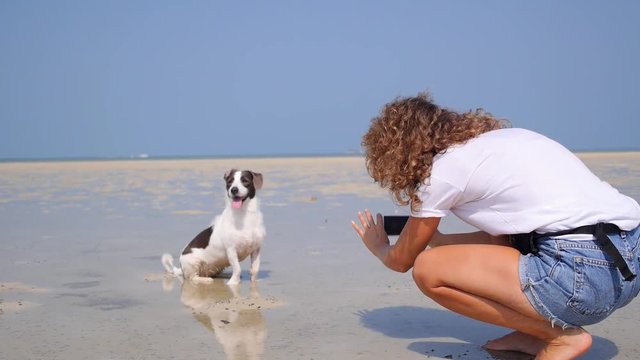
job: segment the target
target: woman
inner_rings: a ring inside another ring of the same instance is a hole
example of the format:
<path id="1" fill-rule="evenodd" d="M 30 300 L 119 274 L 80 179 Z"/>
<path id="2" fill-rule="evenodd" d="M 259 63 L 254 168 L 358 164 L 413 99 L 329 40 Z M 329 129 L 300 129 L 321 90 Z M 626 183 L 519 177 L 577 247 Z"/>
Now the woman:
<path id="1" fill-rule="evenodd" d="M 640 205 L 598 178 L 575 156 L 559 144 L 537 133 L 509 127 L 507 122 L 498 120 L 482 110 L 461 113 L 438 107 L 426 93 L 414 97 L 400 98 L 384 106 L 379 116 L 373 119 L 362 141 L 368 172 L 379 185 L 389 190 L 398 204 L 411 206 L 411 216 L 395 244 L 390 245 L 380 213 L 375 219 L 369 210 L 358 213 L 359 223 L 352 221 L 352 225 L 368 249 L 393 271 L 405 272 L 412 268 L 415 282 L 424 294 L 450 310 L 474 319 L 516 330 L 484 345 L 487 349 L 520 351 L 545 359 L 572 359 L 588 351 L 592 337 L 582 327 L 602 320 L 638 295 L 640 284 L 635 276 L 639 270 Z M 437 230 L 440 219 L 450 212 L 482 231 L 473 233 L 444 235 Z"/>

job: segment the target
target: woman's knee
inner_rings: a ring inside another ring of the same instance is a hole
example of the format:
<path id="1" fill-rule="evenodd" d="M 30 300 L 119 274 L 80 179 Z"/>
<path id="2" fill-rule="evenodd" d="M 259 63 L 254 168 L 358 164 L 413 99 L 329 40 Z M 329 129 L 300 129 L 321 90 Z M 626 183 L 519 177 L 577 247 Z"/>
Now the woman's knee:
<path id="1" fill-rule="evenodd" d="M 414 263 L 414 266 L 412 272 L 413 278 L 418 287 L 428 296 L 432 289 L 440 286 L 441 282 L 439 278 L 437 268 L 434 264 L 436 262 L 434 254 L 436 252 L 433 248 L 429 250 L 426 250 L 419 254 Z"/>

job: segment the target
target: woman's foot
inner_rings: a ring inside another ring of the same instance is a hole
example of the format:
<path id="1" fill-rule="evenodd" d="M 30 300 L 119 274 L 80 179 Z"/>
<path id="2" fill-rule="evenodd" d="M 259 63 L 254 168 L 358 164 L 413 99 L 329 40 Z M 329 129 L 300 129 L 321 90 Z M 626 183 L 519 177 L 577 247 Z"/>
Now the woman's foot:
<path id="1" fill-rule="evenodd" d="M 482 347 L 489 350 L 508 351 L 516 351 L 536 356 L 541 350 L 547 346 L 546 342 L 533 336 L 517 331 L 515 331 L 499 338 L 489 341 Z"/>
<path id="2" fill-rule="evenodd" d="M 482 347 L 489 350 L 508 351 L 516 351 L 532 355 L 536 355 L 536 359 L 543 360 L 555 360 L 574 359 L 587 352 L 591 346 L 592 340 L 591 335 L 583 329 L 579 328 L 565 329 L 559 336 L 548 341 L 543 340 L 527 334 L 516 331 L 494 340 L 489 341 Z"/>
<path id="3" fill-rule="evenodd" d="M 574 328 L 564 330 L 561 335 L 548 341 L 546 346 L 537 354 L 536 359 L 543 360 L 574 359 L 587 352 L 591 346 L 592 342 L 592 337 L 588 332 L 581 328 Z"/>

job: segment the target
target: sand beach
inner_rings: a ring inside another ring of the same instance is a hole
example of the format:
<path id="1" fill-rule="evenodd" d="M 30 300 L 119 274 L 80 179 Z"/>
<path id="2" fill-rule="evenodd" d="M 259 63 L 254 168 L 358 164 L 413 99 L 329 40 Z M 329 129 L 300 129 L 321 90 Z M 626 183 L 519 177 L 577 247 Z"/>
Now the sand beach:
<path id="1" fill-rule="evenodd" d="M 0 162 L 0 360 L 31 359 L 389 359 L 527 359 L 531 357 L 513 353 L 488 353 L 479 347 L 486 341 L 509 331 L 455 315 L 422 295 L 414 285 L 410 273 L 400 274 L 388 270 L 369 254 L 349 225 L 358 210 L 367 208 L 387 214 L 407 214 L 408 209 L 395 206 L 387 193 L 378 188 L 367 175 L 361 156 L 270 158 L 16 162 Z M 177 257 L 183 246 L 223 210 L 224 172 L 230 168 L 250 169 L 264 174 L 264 187 L 259 194 L 267 231 L 258 283 L 248 281 L 248 261 L 243 262 L 243 281 L 238 288 L 229 288 L 222 277 L 209 286 L 184 285 L 163 273 L 160 256 L 167 251 Z M 595 343 L 584 359 L 639 359 L 637 327 L 640 322 L 640 300 L 636 300 L 600 324 L 588 327 Z M 578 154 L 596 174 L 626 194 L 640 201 L 640 152 L 613 152 Z M 472 231 L 469 226 L 450 216 L 443 222 L 443 231 Z"/>

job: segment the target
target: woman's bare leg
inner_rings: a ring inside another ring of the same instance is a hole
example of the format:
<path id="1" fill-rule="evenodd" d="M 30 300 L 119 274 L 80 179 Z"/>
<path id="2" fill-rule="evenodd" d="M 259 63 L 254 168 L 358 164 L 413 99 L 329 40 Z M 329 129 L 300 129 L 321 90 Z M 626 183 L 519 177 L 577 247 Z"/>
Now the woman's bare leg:
<path id="1" fill-rule="evenodd" d="M 468 245 L 473 244 L 496 245 L 508 246 L 513 247 L 510 243 L 507 236 L 494 236 L 482 231 L 463 233 L 453 233 L 445 234 L 437 231 L 434 235 L 429 245 L 432 248 L 448 245 L 458 245 L 463 244 Z M 518 351 L 530 354 L 535 355 L 546 346 L 547 343 L 536 337 L 518 331 L 514 331 L 506 335 L 496 339 L 488 341 L 483 347 L 492 350 L 503 350 Z"/>
<path id="2" fill-rule="evenodd" d="M 413 275 L 417 285 L 425 294 L 443 306 L 455 312 L 477 320 L 513 329 L 519 331 L 495 341 L 505 350 L 515 350 L 537 355 L 538 359 L 572 359 L 586 352 L 591 345 L 591 337 L 584 329 L 577 328 L 563 330 L 559 327 L 554 327 L 533 308 L 521 290 L 518 272 L 519 251 L 507 246 L 483 245 L 452 245 L 438 247 L 424 251 L 415 261 Z M 524 334 L 530 335 L 543 341 L 543 347 L 534 341 L 525 341 Z"/>

